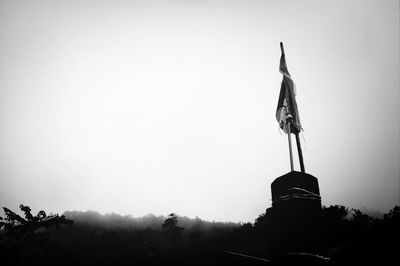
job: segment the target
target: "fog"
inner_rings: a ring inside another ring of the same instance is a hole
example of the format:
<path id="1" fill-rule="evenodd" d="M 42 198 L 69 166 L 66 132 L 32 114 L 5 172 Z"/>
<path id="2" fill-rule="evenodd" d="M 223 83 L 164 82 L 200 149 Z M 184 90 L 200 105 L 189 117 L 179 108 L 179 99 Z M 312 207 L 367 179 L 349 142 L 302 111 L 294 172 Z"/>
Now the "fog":
<path id="1" fill-rule="evenodd" d="M 83 226 L 98 230 L 142 230 L 146 229 L 161 230 L 162 224 L 167 218 L 167 216 L 150 214 L 142 217 L 133 217 L 130 215 L 122 215 L 114 213 L 107 214 L 103 214 L 93 211 L 67 211 L 63 214 L 68 219 L 73 220 L 76 226 Z M 195 232 L 200 233 L 203 237 L 218 236 L 218 231 L 228 231 L 239 227 L 242 223 L 225 222 L 205 221 L 198 217 L 192 218 L 177 215 L 178 219 L 177 227 L 178 226 L 183 228 L 183 235 Z"/>

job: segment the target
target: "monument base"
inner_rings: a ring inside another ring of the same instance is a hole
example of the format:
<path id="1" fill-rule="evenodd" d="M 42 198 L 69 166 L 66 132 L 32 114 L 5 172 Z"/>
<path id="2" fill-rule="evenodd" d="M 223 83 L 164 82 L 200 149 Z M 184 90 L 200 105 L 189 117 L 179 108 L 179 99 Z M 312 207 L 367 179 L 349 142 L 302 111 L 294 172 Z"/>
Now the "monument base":
<path id="1" fill-rule="evenodd" d="M 267 209 L 266 214 L 269 218 L 274 231 L 276 245 L 287 252 L 291 252 L 306 251 L 318 237 L 321 220 L 321 200 L 317 178 L 309 174 L 293 171 L 275 179 L 271 184 L 272 198 L 272 207 Z"/>

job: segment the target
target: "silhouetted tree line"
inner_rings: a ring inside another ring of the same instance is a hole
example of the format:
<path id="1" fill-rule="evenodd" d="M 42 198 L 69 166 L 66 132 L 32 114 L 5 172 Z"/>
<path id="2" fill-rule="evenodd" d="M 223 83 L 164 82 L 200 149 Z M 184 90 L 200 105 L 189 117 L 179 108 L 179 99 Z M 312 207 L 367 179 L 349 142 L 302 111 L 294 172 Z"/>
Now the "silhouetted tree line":
<path id="1" fill-rule="evenodd" d="M 21 205 L 20 209 L 24 213 L 23 217 L 4 207 L 5 218 L 0 217 L 0 256 L 2 261 L 7 261 L 12 265 L 211 265 L 215 264 L 246 265 L 290 263 L 300 263 L 303 256 L 297 258 L 295 254 L 311 253 L 331 258 L 326 264 L 337 265 L 352 263 L 380 263 L 391 260 L 399 249 L 398 236 L 399 238 L 400 207 L 396 206 L 381 218 L 374 218 L 357 210 L 338 205 L 322 208 L 321 219 L 303 234 L 295 235 L 296 231 L 283 231 L 279 229 L 281 225 L 267 212 L 259 216 L 254 223 L 243 224 L 208 222 L 198 218 L 192 219 L 172 213 L 166 217 L 150 215 L 140 218 L 135 218 L 113 214 L 104 215 L 94 212 L 67 212 L 60 216 L 56 214 L 47 215 L 43 210 L 34 216 L 29 207 Z M 228 251 L 271 260 L 270 262 L 229 254 L 224 251 Z M 297 240 L 302 245 L 293 245 Z"/>
<path id="2" fill-rule="evenodd" d="M 287 253 L 305 253 L 318 254 L 331 259 L 330 264 L 339 265 L 351 263 L 360 264 L 390 262 L 395 258 L 395 254 L 399 250 L 400 222 L 400 207 L 396 206 L 381 218 L 374 218 L 356 209 L 349 209 L 339 204 L 322 208 L 321 217 L 313 224 L 303 227 L 303 232 L 291 231 L 286 228 L 298 226 L 299 221 L 289 221 L 290 225 L 284 225 L 285 230 L 280 230 L 282 221 L 277 221 L 266 212 L 258 217 L 253 224 L 245 224 L 237 230 L 235 242 L 243 244 L 238 250 L 246 254 L 252 254 L 259 257 L 278 258 Z"/>
<path id="3" fill-rule="evenodd" d="M 21 204 L 19 207 L 24 214 L 24 218 L 9 209 L 5 207 L 3 208 L 5 217 L 0 217 L 0 254 L 3 261 L 8 261 L 14 265 L 35 264 L 35 255 L 41 256 L 46 248 L 45 244 L 50 234 L 50 229 L 54 227 L 58 228 L 62 225 L 72 225 L 73 221 L 66 219 L 64 215 L 53 214 L 47 215 L 45 211 L 41 210 L 34 216 L 31 212 L 30 207 Z"/>

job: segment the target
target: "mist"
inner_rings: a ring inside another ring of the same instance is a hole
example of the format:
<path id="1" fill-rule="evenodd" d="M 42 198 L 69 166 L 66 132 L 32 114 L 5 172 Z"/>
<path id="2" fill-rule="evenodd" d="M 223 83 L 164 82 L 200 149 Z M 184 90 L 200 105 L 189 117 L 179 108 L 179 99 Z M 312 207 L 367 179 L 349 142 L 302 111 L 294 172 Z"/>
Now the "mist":
<path id="1" fill-rule="evenodd" d="M 162 225 L 168 216 L 160 215 L 148 214 L 142 217 L 134 217 L 130 215 L 122 215 L 114 213 L 106 214 L 101 214 L 95 211 L 67 211 L 62 214 L 68 219 L 74 220 L 74 225 L 91 228 L 95 230 L 107 230 L 116 231 L 121 230 L 125 231 L 130 230 L 144 230 L 148 229 L 153 230 L 161 230 Z M 213 236 L 217 237 L 222 233 L 227 232 L 241 226 L 241 223 L 206 221 L 198 217 L 192 218 L 184 216 L 176 215 L 178 220 L 177 226 L 183 227 L 183 236 L 195 232 L 201 234 L 204 238 L 203 240 Z"/>

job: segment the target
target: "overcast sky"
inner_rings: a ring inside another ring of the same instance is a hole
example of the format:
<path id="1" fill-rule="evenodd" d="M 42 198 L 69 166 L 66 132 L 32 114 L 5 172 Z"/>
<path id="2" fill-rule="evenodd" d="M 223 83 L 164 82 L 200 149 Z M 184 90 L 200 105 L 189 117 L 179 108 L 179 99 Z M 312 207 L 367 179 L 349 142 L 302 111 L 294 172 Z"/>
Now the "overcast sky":
<path id="1" fill-rule="evenodd" d="M 197 216 L 207 220 L 252 222 L 271 205 L 270 183 L 277 177 L 290 171 L 287 137 L 280 134 L 275 114 L 282 76 L 279 72 L 280 42 L 284 42 L 288 67 L 297 87 L 297 101 L 304 130 L 302 140 L 306 171 L 319 179 L 323 205 L 340 204 L 353 208 L 385 212 L 399 204 L 400 185 L 399 52 L 399 1 L 252 1 L 184 0 L 156 1 L 32 1 L 0 0 L 0 205 L 16 210 L 21 202 L 37 210 L 61 213 L 67 210 L 90 210 L 140 216 L 150 213 L 167 215 L 172 212 L 191 217 Z M 296 152 L 295 169 L 299 170 Z"/>

